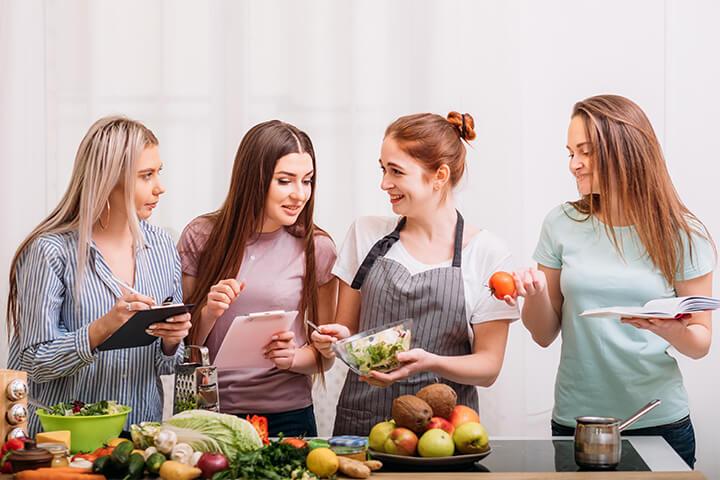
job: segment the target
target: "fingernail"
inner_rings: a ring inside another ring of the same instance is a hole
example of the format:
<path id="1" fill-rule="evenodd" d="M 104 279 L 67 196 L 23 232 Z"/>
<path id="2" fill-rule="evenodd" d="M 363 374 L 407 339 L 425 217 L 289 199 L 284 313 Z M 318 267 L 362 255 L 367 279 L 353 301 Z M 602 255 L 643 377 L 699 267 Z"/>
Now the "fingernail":
<path id="1" fill-rule="evenodd" d="M 144 331 L 149 335 L 153 335 L 154 331 L 149 328 Z"/>
<path id="2" fill-rule="evenodd" d="M 277 340 L 278 338 L 278 336 L 276 335 L 274 335 L 270 338 L 273 340 Z"/>
<path id="3" fill-rule="evenodd" d="M 151 324 L 148 328 L 148 330 L 153 330 L 158 327 L 154 324 Z"/>

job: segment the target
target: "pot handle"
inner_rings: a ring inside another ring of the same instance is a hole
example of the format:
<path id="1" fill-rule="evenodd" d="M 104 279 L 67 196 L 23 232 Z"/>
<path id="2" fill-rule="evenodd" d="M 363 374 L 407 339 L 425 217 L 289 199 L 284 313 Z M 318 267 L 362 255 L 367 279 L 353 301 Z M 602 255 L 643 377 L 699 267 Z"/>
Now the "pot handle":
<path id="1" fill-rule="evenodd" d="M 647 404 L 619 425 L 618 430 L 621 432 L 641 417 L 660 404 L 662 400 L 656 399 Z"/>

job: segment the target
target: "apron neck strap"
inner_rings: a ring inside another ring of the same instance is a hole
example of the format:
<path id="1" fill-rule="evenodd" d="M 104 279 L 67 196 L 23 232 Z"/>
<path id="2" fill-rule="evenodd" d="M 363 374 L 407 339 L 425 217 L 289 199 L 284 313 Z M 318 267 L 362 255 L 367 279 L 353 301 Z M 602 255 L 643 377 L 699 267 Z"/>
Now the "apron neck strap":
<path id="1" fill-rule="evenodd" d="M 460 212 L 456 210 L 457 214 L 457 219 L 455 233 L 453 258 L 452 267 L 460 267 L 462 258 L 462 250 L 464 227 L 464 220 Z"/>

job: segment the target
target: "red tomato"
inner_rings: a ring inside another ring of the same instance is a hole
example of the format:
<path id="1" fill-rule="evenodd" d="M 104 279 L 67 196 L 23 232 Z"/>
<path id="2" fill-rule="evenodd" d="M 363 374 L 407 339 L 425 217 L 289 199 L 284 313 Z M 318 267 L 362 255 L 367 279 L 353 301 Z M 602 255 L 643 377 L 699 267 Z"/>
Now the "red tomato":
<path id="1" fill-rule="evenodd" d="M 4 455 L 7 451 L 12 450 L 24 449 L 24 440 L 20 438 L 14 438 L 9 440 L 3 445 L 1 449 L 0 454 Z"/>
<path id="2" fill-rule="evenodd" d="M 308 446 L 307 442 L 299 438 L 285 438 L 282 443 L 286 443 L 294 447 L 299 448 L 304 448 Z"/>
<path id="3" fill-rule="evenodd" d="M 515 281 L 511 274 L 501 271 L 494 273 L 490 278 L 488 287 L 489 286 L 491 292 L 498 300 L 503 300 L 506 295 L 512 296 L 515 292 Z"/>
<path id="4" fill-rule="evenodd" d="M 79 453 L 74 455 L 73 454 L 71 461 L 75 461 L 74 460 L 79 458 L 84 459 L 92 463 L 93 462 L 98 458 L 98 455 L 96 455 L 92 453 Z"/>
<path id="5" fill-rule="evenodd" d="M 100 447 L 93 452 L 91 453 L 97 457 L 110 455 L 112 452 L 114 448 L 112 447 Z"/>

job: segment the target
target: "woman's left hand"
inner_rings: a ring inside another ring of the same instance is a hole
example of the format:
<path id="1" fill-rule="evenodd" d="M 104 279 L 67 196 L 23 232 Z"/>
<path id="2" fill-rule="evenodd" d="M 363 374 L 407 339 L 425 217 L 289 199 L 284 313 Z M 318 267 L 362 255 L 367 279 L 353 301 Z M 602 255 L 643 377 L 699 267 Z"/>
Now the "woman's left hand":
<path id="1" fill-rule="evenodd" d="M 162 345 L 164 353 L 171 356 L 175 351 L 180 343 L 189 333 L 191 326 L 191 317 L 190 313 L 185 313 L 174 317 L 170 317 L 163 322 L 158 322 L 150 325 L 146 333 L 158 337 L 162 339 Z"/>
<path id="2" fill-rule="evenodd" d="M 405 364 L 392 372 L 384 373 L 373 370 L 369 372 L 369 376 L 360 376 L 359 380 L 380 388 L 385 388 L 395 382 L 406 378 L 417 373 L 430 370 L 432 361 L 436 356 L 420 348 L 416 348 L 405 352 L 400 352 L 396 354 L 396 359 Z"/>
<path id="3" fill-rule="evenodd" d="M 292 367 L 295 355 L 296 347 L 294 340 L 294 333 L 291 331 L 284 331 L 273 335 L 271 342 L 267 344 L 264 348 L 265 353 L 264 356 L 272 361 L 277 368 L 284 370 L 290 369 Z"/>
<path id="4" fill-rule="evenodd" d="M 643 318 L 621 318 L 621 322 L 624 323 L 629 324 L 639 329 L 643 329 L 648 330 L 664 338 L 686 328 L 692 315 L 690 314 L 686 314 L 677 319 L 671 319 L 651 318 L 647 319 Z"/>

